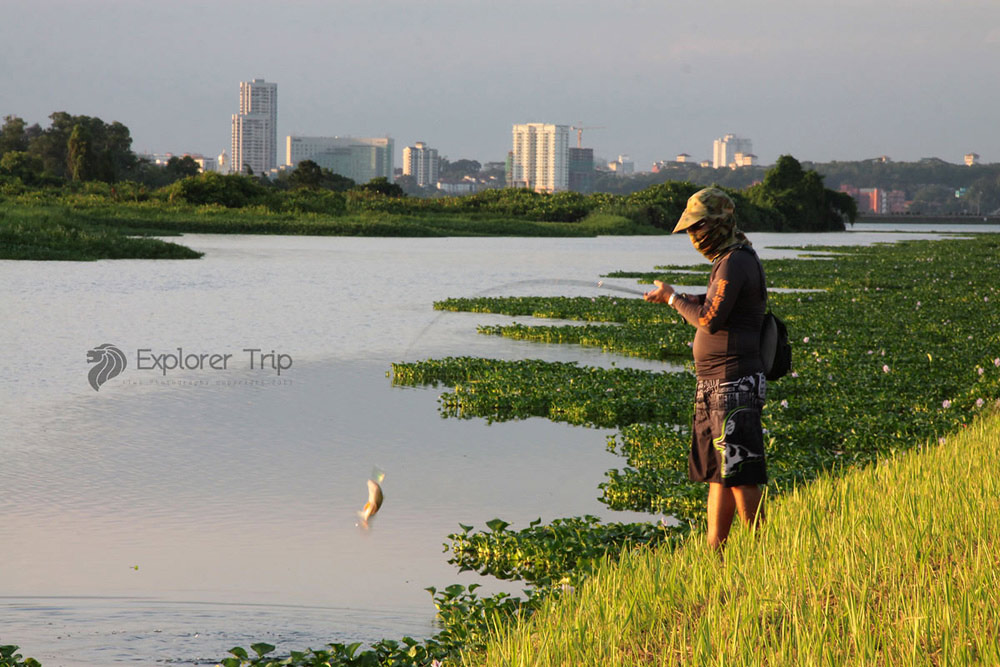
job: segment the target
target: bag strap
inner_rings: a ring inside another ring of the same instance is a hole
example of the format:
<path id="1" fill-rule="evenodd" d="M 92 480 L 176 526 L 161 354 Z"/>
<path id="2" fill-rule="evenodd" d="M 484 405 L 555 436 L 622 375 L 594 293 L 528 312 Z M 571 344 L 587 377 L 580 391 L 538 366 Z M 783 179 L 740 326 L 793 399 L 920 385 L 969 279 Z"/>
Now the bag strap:
<path id="1" fill-rule="evenodd" d="M 750 245 L 740 244 L 736 249 L 742 249 L 750 252 L 755 259 L 759 269 L 761 294 L 765 304 L 766 312 L 770 312 L 770 308 L 769 303 L 766 285 L 766 280 L 760 258 Z"/>

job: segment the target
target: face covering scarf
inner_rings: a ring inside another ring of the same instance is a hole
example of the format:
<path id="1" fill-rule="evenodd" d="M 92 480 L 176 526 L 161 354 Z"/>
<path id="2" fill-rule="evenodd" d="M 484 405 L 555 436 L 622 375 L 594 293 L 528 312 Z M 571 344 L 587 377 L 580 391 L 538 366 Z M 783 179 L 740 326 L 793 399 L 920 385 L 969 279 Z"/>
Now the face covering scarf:
<path id="1" fill-rule="evenodd" d="M 735 219 L 731 216 L 723 220 L 716 220 L 706 219 L 701 224 L 689 229 L 689 235 L 695 248 L 710 261 L 714 262 L 726 250 L 735 245 L 752 245 L 742 231 L 738 230 L 735 225 Z"/>

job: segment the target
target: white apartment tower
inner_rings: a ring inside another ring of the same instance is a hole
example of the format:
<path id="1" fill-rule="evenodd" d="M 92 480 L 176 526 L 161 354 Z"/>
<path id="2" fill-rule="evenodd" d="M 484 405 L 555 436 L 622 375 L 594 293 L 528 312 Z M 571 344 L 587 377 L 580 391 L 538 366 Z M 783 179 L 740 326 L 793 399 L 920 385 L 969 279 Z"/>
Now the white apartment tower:
<path id="1" fill-rule="evenodd" d="M 232 116 L 232 146 L 230 172 L 244 173 L 251 169 L 254 174 L 267 174 L 277 166 L 277 83 L 269 83 L 262 79 L 240 82 L 239 113 Z"/>
<path id="2" fill-rule="evenodd" d="M 439 176 L 439 158 L 437 149 L 430 148 L 423 142 L 416 142 L 414 146 L 408 146 L 403 149 L 403 174 L 414 177 L 417 185 L 422 187 L 436 183 Z"/>
<path id="3" fill-rule="evenodd" d="M 569 182 L 569 126 L 538 123 L 513 124 L 513 149 L 511 157 L 511 184 L 515 187 L 523 187 L 538 191 L 551 192 L 568 190 Z"/>
<path id="4" fill-rule="evenodd" d="M 742 138 L 736 136 L 732 134 L 727 134 L 723 138 L 715 140 L 713 144 L 713 168 L 725 168 L 735 163 L 735 156 L 739 153 L 746 155 L 752 154 L 752 143 L 750 139 Z"/>

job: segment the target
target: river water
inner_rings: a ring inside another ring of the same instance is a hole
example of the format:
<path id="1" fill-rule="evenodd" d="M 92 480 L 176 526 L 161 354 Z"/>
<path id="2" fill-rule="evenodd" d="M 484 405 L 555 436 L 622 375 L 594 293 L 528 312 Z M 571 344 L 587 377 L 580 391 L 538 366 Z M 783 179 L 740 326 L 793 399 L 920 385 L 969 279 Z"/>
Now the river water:
<path id="1" fill-rule="evenodd" d="M 391 362 L 457 355 L 563 360 L 660 368 L 664 366 L 568 346 L 540 345 L 477 335 L 476 324 L 511 321 L 508 317 L 433 312 L 432 301 L 454 296 L 617 294 L 597 288 L 601 275 L 614 270 L 648 270 L 656 264 L 701 262 L 685 237 L 605 237 L 594 239 L 393 239 L 188 235 L 181 242 L 206 254 L 198 261 L 0 262 L 0 489 L 0 644 L 13 643 L 48 667 L 126 664 L 215 664 L 232 646 L 267 640 L 286 652 L 325 644 L 434 634 L 434 609 L 425 587 L 485 582 L 485 592 L 520 588 L 456 572 L 442 552 L 448 534 L 499 516 L 521 528 L 530 520 L 594 514 L 609 520 L 648 520 L 649 516 L 608 512 L 596 499 L 605 471 L 623 463 L 605 450 L 605 431 L 555 424 L 539 419 L 499 424 L 439 417 L 436 389 L 392 387 L 387 375 Z M 764 259 L 795 254 L 773 247 L 809 243 L 840 245 L 938 236 L 927 225 L 887 232 L 884 225 L 859 226 L 851 232 L 819 235 L 753 234 L 752 239 Z M 88 351 L 108 342 L 124 352 L 127 368 L 94 390 L 88 380 Z M 366 500 L 366 480 L 375 466 L 384 471 L 385 505 L 367 530 L 357 525 L 357 512 Z M 163 370 L 150 360 L 178 353 L 199 368 Z M 995 226 L 974 225 L 970 231 L 998 231 Z"/>

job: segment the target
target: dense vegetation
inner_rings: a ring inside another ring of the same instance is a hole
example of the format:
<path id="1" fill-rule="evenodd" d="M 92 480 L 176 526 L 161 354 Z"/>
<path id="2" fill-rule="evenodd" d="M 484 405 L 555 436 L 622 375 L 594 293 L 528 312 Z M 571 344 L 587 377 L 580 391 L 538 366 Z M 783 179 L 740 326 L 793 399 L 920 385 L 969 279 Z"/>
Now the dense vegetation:
<path id="1" fill-rule="evenodd" d="M 605 234 L 649 234 L 669 232 L 698 186 L 682 182 L 665 183 L 627 196 L 565 192 L 547 194 L 521 189 L 488 190 L 471 196 L 428 199 L 408 197 L 383 178 L 343 191 L 332 175 L 302 164 L 309 178 L 292 190 L 275 189 L 250 176 L 209 173 L 187 176 L 155 191 L 133 182 L 74 181 L 58 186 L 28 186 L 18 177 L 0 178 L 0 259 L 86 259 L 142 256 L 152 258 L 183 256 L 166 252 L 156 241 L 133 242 L 120 235 L 217 233 L 395 236 L 589 236 Z M 761 185 L 730 193 L 736 202 L 740 226 L 746 230 L 840 230 L 857 214 L 853 199 L 824 188 L 815 172 L 805 171 L 794 158 L 784 156 Z M 79 233 L 62 238 L 54 235 L 40 221 L 71 227 Z M 93 241 L 74 250 L 72 240 L 89 236 Z M 127 245 L 147 254 L 123 255 L 119 249 Z M 332 189 L 320 184 L 334 182 Z"/>
<path id="2" fill-rule="evenodd" d="M 550 236 L 592 236 L 600 234 L 648 234 L 669 232 L 698 184 L 685 181 L 664 182 L 627 194 L 559 192 L 550 194 L 510 188 L 490 189 L 468 196 L 426 198 L 407 196 L 402 187 L 381 177 L 360 185 L 307 160 L 275 180 L 239 174 L 201 173 L 191 157 L 173 158 L 164 166 L 153 165 L 132 153 L 129 129 L 121 123 L 58 112 L 51 115 L 51 126 L 45 129 L 8 115 L 0 131 L 0 211 L 4 211 L 0 259 L 85 259 L 142 256 L 151 258 L 183 256 L 153 241 L 131 242 L 115 235 L 177 234 L 186 232 L 406 236 L 509 235 Z M 731 189 L 741 227 L 747 230 L 841 230 L 856 217 L 856 206 L 851 198 L 823 187 L 822 177 L 785 155 L 760 183 L 743 191 Z M 480 166 L 475 161 L 459 161 L 446 167 L 462 171 Z M 34 209 L 43 207 L 50 226 L 43 226 Z M 53 232 L 52 223 L 70 230 L 65 236 Z M 122 254 L 127 246 L 140 255 Z M 81 248 L 72 248 L 75 239 L 81 239 Z"/>
<path id="3" fill-rule="evenodd" d="M 607 561 L 573 595 L 552 601 L 529 619 L 501 629 L 484 656 L 471 656 L 470 664 L 500 667 L 582 665 L 1000 665 L 1000 569 L 1000 514 L 996 510 L 1000 484 L 993 468 L 981 462 L 1000 453 L 1000 414 L 969 422 L 968 426 L 942 444 L 918 442 L 917 450 L 839 476 L 829 475 L 772 503 L 767 523 L 760 532 L 737 531 L 727 544 L 724 563 L 706 547 L 704 536 L 696 534 L 671 553 L 643 548 L 625 553 L 617 564 Z"/>
<path id="4" fill-rule="evenodd" d="M 906 201 L 910 202 L 908 213 L 926 215 L 1000 215 L 1000 164 L 978 164 L 970 166 L 951 163 L 935 158 L 927 158 L 914 162 L 896 162 L 877 159 L 820 163 L 803 161 L 802 166 L 818 173 L 829 187 L 838 190 L 842 184 L 859 188 L 874 188 L 903 191 Z M 702 167 L 695 163 L 667 163 L 660 171 L 625 176 L 610 172 L 599 173 L 595 181 L 595 191 L 624 195 L 669 181 L 685 181 L 703 185 L 717 184 L 735 190 L 742 190 L 762 181 L 769 168 L 764 166 L 742 167 L 738 169 Z"/>
<path id="5" fill-rule="evenodd" d="M 118 228 L 103 225 L 61 209 L 46 207 L 12 210 L 0 206 L 0 259 L 39 260 L 66 260 L 81 261 L 103 259 L 192 259 L 202 257 L 201 253 L 177 244 L 149 238 L 139 238 L 123 235 Z"/>

